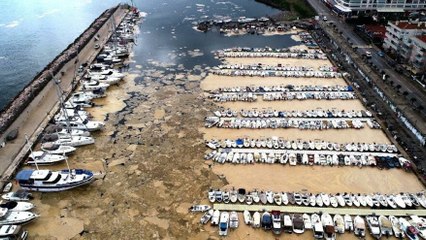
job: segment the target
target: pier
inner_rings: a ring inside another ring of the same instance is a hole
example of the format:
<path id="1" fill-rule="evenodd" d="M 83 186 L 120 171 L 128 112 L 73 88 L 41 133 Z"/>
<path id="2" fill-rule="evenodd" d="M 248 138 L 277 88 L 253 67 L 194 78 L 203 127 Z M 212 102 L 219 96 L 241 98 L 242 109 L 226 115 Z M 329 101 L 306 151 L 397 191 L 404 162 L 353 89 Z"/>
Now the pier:
<path id="1" fill-rule="evenodd" d="M 0 142 L 5 142 L 5 135 L 10 131 L 14 129 L 19 129 L 19 135 L 15 140 L 7 142 L 0 150 L 0 170 L 1 178 L 0 187 L 12 176 L 27 154 L 30 146 L 26 145 L 25 135 L 27 135 L 31 146 L 36 141 L 50 120 L 59 108 L 58 94 L 53 80 L 50 80 L 38 94 L 33 98 L 31 102 L 4 132 L 5 134 L 0 137 Z M 94 22 L 100 21 L 104 24 L 97 30 L 94 23 L 81 35 L 90 34 L 91 38 L 82 49 L 78 51 L 76 55 L 65 62 L 60 63 L 62 66 L 53 77 L 53 79 L 60 79 L 60 86 L 64 90 L 65 98 L 69 95 L 76 86 L 80 78 L 77 74 L 77 70 L 82 63 L 91 63 L 113 33 L 112 29 L 120 23 L 128 11 L 126 7 L 120 5 L 109 10 L 113 12 L 107 20 L 105 15 L 108 11 L 105 12 Z M 62 57 L 68 57 L 66 50 L 55 59 L 56 61 Z M 66 49 L 79 46 L 74 46 L 75 42 Z M 101 46 L 95 50 L 96 44 Z M 49 68 L 44 71 L 49 71 Z"/>
<path id="2" fill-rule="evenodd" d="M 422 216 L 426 216 L 426 209 L 379 209 L 357 208 L 320 208 L 316 207 L 294 206 L 288 206 L 266 205 L 254 205 L 232 204 L 214 204 L 213 209 L 221 211 L 236 211 L 243 212 L 245 209 L 252 212 L 257 211 L 277 211 L 293 213 L 304 213 L 311 214 L 320 212 L 327 213 L 333 215 L 338 214 L 343 215 L 347 214 L 352 215 L 357 215 L 364 216 L 373 214 L 377 215 L 381 215 L 390 216 L 388 215 L 398 216 L 402 217 L 412 215 Z"/>

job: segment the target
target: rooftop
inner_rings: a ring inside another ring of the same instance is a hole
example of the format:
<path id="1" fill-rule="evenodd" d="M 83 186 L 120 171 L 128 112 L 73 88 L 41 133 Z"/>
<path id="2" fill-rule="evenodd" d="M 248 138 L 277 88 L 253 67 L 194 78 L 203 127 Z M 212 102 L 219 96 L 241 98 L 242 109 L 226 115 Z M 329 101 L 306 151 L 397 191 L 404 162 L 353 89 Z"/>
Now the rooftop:
<path id="1" fill-rule="evenodd" d="M 403 29 L 426 29 L 426 22 L 412 23 L 404 21 L 396 21 L 396 22 L 392 24 L 395 24 L 398 28 Z"/>

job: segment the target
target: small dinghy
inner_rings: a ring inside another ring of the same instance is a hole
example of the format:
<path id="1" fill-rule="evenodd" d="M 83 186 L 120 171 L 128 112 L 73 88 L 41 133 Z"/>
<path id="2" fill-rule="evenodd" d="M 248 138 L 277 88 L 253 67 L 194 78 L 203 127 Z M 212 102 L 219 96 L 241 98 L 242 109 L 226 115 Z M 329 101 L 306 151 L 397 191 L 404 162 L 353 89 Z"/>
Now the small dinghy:
<path id="1" fill-rule="evenodd" d="M 213 209 L 211 209 L 208 211 L 201 217 L 200 222 L 202 224 L 207 224 L 210 220 L 212 217 L 214 212 Z"/>
<path id="2" fill-rule="evenodd" d="M 0 208 L 5 208 L 9 210 L 10 211 L 20 212 L 21 211 L 28 211 L 34 208 L 34 206 L 32 203 L 26 202 L 11 201 L 7 201 L 5 202 L 1 202 L 0 204 Z"/>
<path id="3" fill-rule="evenodd" d="M 194 212 L 205 212 L 211 209 L 211 206 L 207 205 L 194 205 L 190 207 L 189 210 L 189 211 Z"/>

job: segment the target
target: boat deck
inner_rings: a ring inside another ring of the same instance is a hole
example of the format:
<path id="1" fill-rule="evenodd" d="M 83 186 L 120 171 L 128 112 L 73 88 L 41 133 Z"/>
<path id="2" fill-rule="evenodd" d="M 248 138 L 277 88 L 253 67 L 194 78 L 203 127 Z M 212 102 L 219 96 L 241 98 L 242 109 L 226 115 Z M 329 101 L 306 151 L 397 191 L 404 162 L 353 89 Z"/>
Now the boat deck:
<path id="1" fill-rule="evenodd" d="M 266 205 L 256 205 L 234 204 L 214 204 L 212 209 L 223 211 L 242 211 L 246 210 L 251 211 L 276 211 L 296 213 L 304 213 L 311 214 L 315 213 L 322 212 L 328 213 L 332 215 L 337 214 L 343 215 L 347 214 L 352 215 L 359 215 L 363 216 L 372 214 L 390 216 L 388 215 L 399 216 L 407 216 L 409 215 L 426 216 L 426 209 L 380 209 L 358 208 L 320 208 L 316 207 L 294 206 L 288 206 Z"/>

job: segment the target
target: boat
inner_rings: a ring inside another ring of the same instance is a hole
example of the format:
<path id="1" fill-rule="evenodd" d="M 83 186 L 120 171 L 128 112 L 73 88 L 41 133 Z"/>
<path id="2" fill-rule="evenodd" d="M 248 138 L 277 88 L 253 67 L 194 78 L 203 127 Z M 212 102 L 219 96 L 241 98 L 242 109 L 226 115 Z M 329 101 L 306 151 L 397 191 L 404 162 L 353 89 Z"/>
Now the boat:
<path id="1" fill-rule="evenodd" d="M 346 214 L 345 216 L 344 214 L 344 222 L 345 230 L 350 232 L 354 231 L 354 228 L 353 221 L 350 215 Z"/>
<path id="2" fill-rule="evenodd" d="M 293 232 L 297 234 L 301 234 L 305 231 L 304 222 L 303 218 L 301 214 L 293 214 L 292 218 Z"/>
<path id="3" fill-rule="evenodd" d="M 229 226 L 231 229 L 235 229 L 238 228 L 239 224 L 239 218 L 237 212 L 233 211 L 230 213 L 229 220 Z"/>
<path id="4" fill-rule="evenodd" d="M 3 193 L 7 193 L 10 192 L 13 186 L 12 182 L 6 182 L 4 185 L 3 189 L 2 190 Z"/>
<path id="5" fill-rule="evenodd" d="M 316 198 L 316 204 L 318 207 L 322 207 L 323 205 L 323 201 L 320 194 L 317 194 L 315 198 Z"/>
<path id="6" fill-rule="evenodd" d="M 57 155 L 49 153 L 42 151 L 32 151 L 29 155 L 29 157 L 27 161 L 26 160 L 26 164 L 33 164 L 37 163 L 39 165 L 49 165 L 61 162 L 66 160 L 68 158 L 64 155 Z"/>
<path id="7" fill-rule="evenodd" d="M 272 191 L 266 191 L 266 197 L 267 203 L 272 204 L 273 204 L 274 200 L 273 193 Z"/>
<path id="8" fill-rule="evenodd" d="M 411 223 L 411 225 L 415 227 L 418 232 L 418 234 L 422 239 L 426 239 L 426 219 L 422 217 L 418 217 L 417 215 L 411 215 L 410 218 L 409 223 Z"/>
<path id="9" fill-rule="evenodd" d="M 257 190 L 255 190 L 251 192 L 252 199 L 254 203 L 259 203 L 260 199 L 259 194 Z"/>
<path id="10" fill-rule="evenodd" d="M 394 236 L 399 239 L 402 239 L 404 236 L 405 235 L 401 227 L 399 220 L 394 216 L 389 216 L 389 219 L 392 225 L 392 228 Z"/>
<path id="11" fill-rule="evenodd" d="M 34 199 L 33 198 L 32 194 L 25 190 L 21 189 L 20 189 L 15 192 L 10 192 L 2 195 L 2 198 L 6 200 L 13 201 L 28 201 L 32 199 Z"/>
<path id="12" fill-rule="evenodd" d="M 243 203 L 245 201 L 246 195 L 246 190 L 244 188 L 240 188 L 238 189 L 237 198 L 240 203 Z"/>
<path id="13" fill-rule="evenodd" d="M 189 209 L 190 212 L 205 212 L 210 210 L 212 208 L 208 205 L 192 205 Z"/>
<path id="14" fill-rule="evenodd" d="M 262 214 L 261 219 L 261 227 L 266 230 L 270 230 L 272 227 L 272 217 L 270 213 L 266 211 Z"/>
<path id="15" fill-rule="evenodd" d="M 383 215 L 380 215 L 379 218 L 378 217 L 381 233 L 382 236 L 386 236 L 388 239 L 388 237 L 393 235 L 392 227 L 392 223 L 391 222 L 388 218 Z"/>
<path id="16" fill-rule="evenodd" d="M 282 231 L 282 224 L 281 213 L 278 211 L 273 211 L 271 212 L 272 218 L 272 230 L 273 234 L 278 235 L 280 235 Z"/>
<path id="17" fill-rule="evenodd" d="M 28 231 L 23 230 L 22 226 L 18 225 L 4 225 L 0 227 L 0 239 L 7 240 L 26 240 L 28 236 Z"/>
<path id="18" fill-rule="evenodd" d="M 5 208 L 9 210 L 10 211 L 17 211 L 15 212 L 24 211 L 28 211 L 34 208 L 34 206 L 32 203 L 20 201 L 6 201 L 0 203 L 0 208 Z"/>
<path id="19" fill-rule="evenodd" d="M 324 205 L 328 207 L 329 205 L 330 207 L 330 199 L 328 194 L 324 193 L 320 193 L 321 198 Z"/>
<path id="20" fill-rule="evenodd" d="M 273 200 L 275 204 L 280 205 L 282 204 L 282 198 L 280 193 L 274 193 L 273 196 Z"/>
<path id="21" fill-rule="evenodd" d="M 359 216 L 356 216 L 354 219 L 354 233 L 357 237 L 364 238 L 366 234 L 366 227 L 365 222 L 363 218 Z"/>
<path id="22" fill-rule="evenodd" d="M 227 236 L 228 232 L 229 224 L 229 213 L 225 211 L 224 211 L 220 213 L 219 230 L 219 236 Z"/>
<path id="23" fill-rule="evenodd" d="M 219 224 L 220 216 L 220 212 L 219 210 L 215 210 L 213 213 L 211 220 L 211 225 L 213 225 L 214 226 Z"/>
<path id="24" fill-rule="evenodd" d="M 265 192 L 261 191 L 259 196 L 260 200 L 260 201 L 262 204 L 266 204 L 267 203 L 267 199 L 266 194 Z"/>
<path id="25" fill-rule="evenodd" d="M 330 205 L 335 208 L 337 208 L 339 205 L 336 197 L 332 195 L 331 197 L 330 195 L 329 202 L 330 200 Z"/>
<path id="26" fill-rule="evenodd" d="M 289 214 L 283 214 L 282 219 L 283 217 L 283 228 L 284 232 L 291 233 L 293 232 L 293 225 L 292 220 Z"/>
<path id="27" fill-rule="evenodd" d="M 236 203 L 238 199 L 238 195 L 237 191 L 233 188 L 230 192 L 230 200 L 232 203 Z"/>
<path id="28" fill-rule="evenodd" d="M 253 223 L 253 219 L 249 211 L 248 210 L 244 210 L 243 215 L 244 220 L 245 224 L 250 225 Z"/>
<path id="29" fill-rule="evenodd" d="M 333 220 L 335 228 L 335 230 L 336 232 L 341 234 L 345 232 L 345 224 L 344 220 L 342 216 L 338 214 L 336 214 L 335 216 L 334 214 Z"/>
<path id="30" fill-rule="evenodd" d="M 261 225 L 261 217 L 260 213 L 256 211 L 256 213 L 255 211 L 253 215 L 253 219 L 252 226 L 255 228 L 259 228 Z"/>
<path id="31" fill-rule="evenodd" d="M 95 180 L 94 175 L 91 171 L 82 169 L 62 170 L 58 171 L 25 169 L 20 171 L 16 176 L 16 180 L 22 189 L 31 191 L 50 192 L 54 192 L 67 190 L 89 184 Z"/>
<path id="32" fill-rule="evenodd" d="M 313 228 L 312 225 L 311 219 L 309 215 L 305 213 L 302 215 L 304 223 L 304 228 L 307 229 L 311 229 Z"/>
<path id="33" fill-rule="evenodd" d="M 379 224 L 378 217 L 374 215 L 368 215 L 366 216 L 366 220 L 369 230 L 369 231 L 373 238 L 380 239 L 381 235 L 380 225 Z"/>
<path id="34" fill-rule="evenodd" d="M 31 212 L 25 211 L 16 212 L 14 211 L 9 211 L 8 209 L 4 208 L 0 208 L 0 225 L 7 225 L 24 224 L 29 222 L 33 220 L 38 217 L 37 215 Z"/>
<path id="35" fill-rule="evenodd" d="M 282 204 L 287 205 L 288 205 L 289 202 L 288 197 L 286 192 L 282 192 L 281 195 L 282 200 Z"/>
<path id="36" fill-rule="evenodd" d="M 324 237 L 324 229 L 319 215 L 315 213 L 311 215 L 311 222 L 312 222 L 314 238 L 317 239 L 323 239 Z"/>
<path id="37" fill-rule="evenodd" d="M 346 204 L 344 199 L 342 195 L 339 193 L 338 192 L 335 196 L 336 199 L 339 206 L 344 207 L 345 207 Z"/>
<path id="38" fill-rule="evenodd" d="M 50 143 L 44 143 L 41 145 L 41 149 L 46 152 L 48 153 L 60 155 L 66 154 L 65 155 L 73 153 L 76 149 L 75 147 L 62 145 L 48 142 Z"/>
<path id="39" fill-rule="evenodd" d="M 223 201 L 223 195 L 221 190 L 217 189 L 214 193 L 215 202 L 219 202 L 219 203 Z"/>
<path id="40" fill-rule="evenodd" d="M 418 236 L 419 232 L 416 228 L 409 223 L 405 218 L 401 217 L 399 220 L 401 228 L 404 232 L 405 236 L 410 240 L 418 240 L 419 238 Z"/>
<path id="41" fill-rule="evenodd" d="M 211 203 L 214 203 L 216 199 L 215 196 L 215 191 L 214 189 L 210 189 L 208 193 L 208 198 Z"/>
<path id="42" fill-rule="evenodd" d="M 205 212 L 203 216 L 201 217 L 200 222 L 202 224 L 207 224 L 210 219 L 212 218 L 214 211 L 213 209 L 208 210 L 210 211 Z"/>

